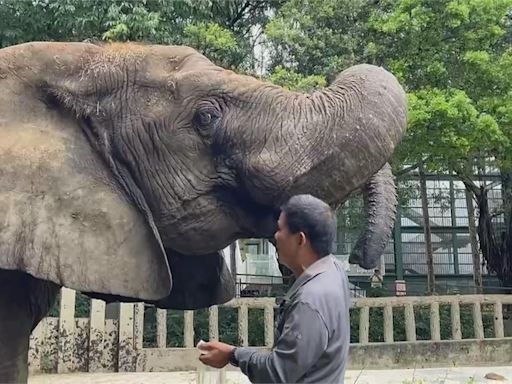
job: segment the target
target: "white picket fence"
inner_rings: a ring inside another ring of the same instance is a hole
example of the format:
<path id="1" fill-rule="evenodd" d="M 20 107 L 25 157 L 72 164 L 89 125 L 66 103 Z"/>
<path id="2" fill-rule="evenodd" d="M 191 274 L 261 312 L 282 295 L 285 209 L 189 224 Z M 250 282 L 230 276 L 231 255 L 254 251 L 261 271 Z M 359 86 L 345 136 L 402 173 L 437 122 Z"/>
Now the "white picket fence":
<path id="1" fill-rule="evenodd" d="M 75 318 L 75 291 L 63 288 L 61 292 L 59 318 L 46 317 L 31 335 L 29 359 L 31 373 L 46 372 L 85 372 L 176 371 L 196 369 L 200 366 L 194 340 L 194 311 L 184 311 L 183 347 L 167 348 L 167 310 L 156 309 L 156 348 L 143 348 L 144 316 L 144 303 L 120 303 L 119 319 L 105 319 L 105 302 L 91 299 L 90 318 Z M 416 341 L 415 306 L 430 306 L 430 343 L 441 342 L 439 306 L 445 304 L 450 306 L 452 341 L 462 341 L 460 305 L 472 306 L 474 335 L 473 342 L 478 343 L 485 339 L 482 317 L 482 306 L 492 306 L 494 322 L 494 340 L 505 339 L 502 305 L 512 303 L 512 295 L 458 295 L 454 296 L 368 298 L 353 298 L 352 311 L 359 310 L 359 342 L 350 347 L 363 349 L 376 344 L 390 345 L 398 344 L 394 339 L 393 312 L 400 308 L 404 309 L 406 343 L 425 343 Z M 240 345 L 249 346 L 249 324 L 248 309 L 253 308 L 264 310 L 264 332 L 265 348 L 271 347 L 274 336 L 274 309 L 276 305 L 274 298 L 237 298 L 222 306 L 238 309 L 238 333 Z M 383 308 L 383 323 L 384 343 L 373 343 L 369 341 L 371 308 Z M 210 340 L 219 340 L 219 306 L 209 307 L 209 320 L 208 331 Z"/>

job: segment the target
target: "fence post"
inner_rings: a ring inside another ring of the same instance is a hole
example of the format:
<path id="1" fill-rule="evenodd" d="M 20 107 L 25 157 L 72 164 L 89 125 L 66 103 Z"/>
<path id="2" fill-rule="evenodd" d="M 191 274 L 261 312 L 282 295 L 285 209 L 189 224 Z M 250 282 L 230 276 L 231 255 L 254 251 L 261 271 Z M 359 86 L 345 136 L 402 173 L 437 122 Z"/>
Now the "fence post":
<path id="1" fill-rule="evenodd" d="M 219 340 L 219 336 L 218 317 L 218 306 L 211 306 L 209 309 L 209 337 L 210 341 L 217 340 Z"/>
<path id="2" fill-rule="evenodd" d="M 393 326 L 393 307 L 390 305 L 385 305 L 384 310 L 383 318 L 384 322 L 384 341 L 388 343 L 392 343 L 394 341 Z"/>
<path id="3" fill-rule="evenodd" d="M 452 339 L 455 340 L 461 340 L 462 338 L 460 319 L 460 313 L 459 302 L 458 297 L 456 300 L 451 303 L 451 311 Z"/>
<path id="4" fill-rule="evenodd" d="M 119 339 L 118 362 L 118 368 L 119 372 L 131 372 L 135 371 L 135 362 L 136 358 L 134 348 L 134 304 L 130 303 L 120 303 L 119 326 Z"/>
<path id="5" fill-rule="evenodd" d="M 494 305 L 494 325 L 495 337 L 498 338 L 504 338 L 504 326 L 503 319 L 502 306 L 502 302 L 500 301 L 496 301 Z"/>
<path id="6" fill-rule="evenodd" d="M 143 302 L 139 303 L 135 303 L 134 306 L 134 347 L 137 352 L 143 348 L 143 340 L 144 318 L 144 311 L 145 307 Z"/>
<path id="7" fill-rule="evenodd" d="M 61 290 L 60 305 L 59 326 L 58 359 L 57 373 L 63 373 L 72 372 L 74 368 L 74 364 L 73 360 L 75 341 L 74 343 L 75 323 L 75 303 L 76 291 L 63 287 Z"/>
<path id="8" fill-rule="evenodd" d="M 432 302 L 430 308 L 430 324 L 431 340 L 434 341 L 440 341 L 441 339 L 440 328 L 440 322 L 439 303 L 437 302 Z"/>
<path id="9" fill-rule="evenodd" d="M 30 336 L 29 346 L 28 361 L 30 368 L 30 372 L 39 373 L 41 372 L 41 355 L 45 345 L 47 341 L 47 334 L 48 318 L 43 318 L 33 331 Z"/>
<path id="10" fill-rule="evenodd" d="M 474 331 L 475 339 L 479 340 L 484 339 L 484 330 L 483 323 L 482 319 L 481 306 L 480 302 L 474 302 L 473 305 L 473 319 Z"/>
<path id="11" fill-rule="evenodd" d="M 414 307 L 412 303 L 409 303 L 405 305 L 405 320 L 406 340 L 409 341 L 416 341 L 416 329 L 414 311 Z"/>
<path id="12" fill-rule="evenodd" d="M 369 308 L 368 306 L 364 306 L 360 308 L 359 329 L 359 343 L 362 344 L 368 344 L 369 334 Z"/>
<path id="13" fill-rule="evenodd" d="M 248 308 L 246 304 L 241 304 L 239 308 L 238 309 L 239 335 L 239 339 L 240 345 L 245 346 L 243 347 L 248 346 Z"/>
<path id="14" fill-rule="evenodd" d="M 273 347 L 272 346 L 274 342 L 274 308 L 272 304 L 267 304 L 264 309 L 264 328 L 265 342 L 265 346 L 269 347 Z"/>
<path id="15" fill-rule="evenodd" d="M 89 338 L 88 363 L 88 372 L 101 372 L 103 369 L 103 353 L 105 325 L 105 313 L 106 303 L 101 300 L 91 299 L 90 320 Z"/>
<path id="16" fill-rule="evenodd" d="M 156 326 L 157 348 L 166 348 L 167 336 L 167 311 L 164 309 L 157 308 L 156 317 Z"/>
<path id="17" fill-rule="evenodd" d="M 193 348 L 194 346 L 194 323 L 193 325 L 194 317 L 194 311 L 192 310 L 186 310 L 184 313 L 184 344 L 186 348 Z"/>

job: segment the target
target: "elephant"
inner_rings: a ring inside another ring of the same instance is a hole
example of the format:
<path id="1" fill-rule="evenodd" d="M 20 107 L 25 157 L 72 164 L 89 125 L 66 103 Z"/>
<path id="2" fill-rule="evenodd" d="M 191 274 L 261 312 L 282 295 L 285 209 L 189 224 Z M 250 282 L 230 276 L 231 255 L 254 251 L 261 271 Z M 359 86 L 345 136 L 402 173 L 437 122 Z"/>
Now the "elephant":
<path id="1" fill-rule="evenodd" d="M 48 312 L 61 286 L 68 287 L 106 301 L 142 301 L 161 308 L 196 309 L 227 302 L 234 297 L 234 280 L 219 250 L 240 238 L 273 238 L 281 205 L 292 195 L 306 193 L 316 196 L 339 208 L 354 191 L 363 190 L 369 220 L 349 260 L 368 269 L 377 264 L 392 230 L 397 200 L 394 181 L 389 162 L 407 127 L 407 105 L 405 92 L 395 77 L 384 68 L 362 63 L 343 70 L 327 88 L 306 93 L 293 92 L 256 77 L 221 68 L 192 47 L 130 43 L 30 42 L 0 49 L 0 382 L 25 382 L 27 378 L 27 353 L 31 331 Z"/>

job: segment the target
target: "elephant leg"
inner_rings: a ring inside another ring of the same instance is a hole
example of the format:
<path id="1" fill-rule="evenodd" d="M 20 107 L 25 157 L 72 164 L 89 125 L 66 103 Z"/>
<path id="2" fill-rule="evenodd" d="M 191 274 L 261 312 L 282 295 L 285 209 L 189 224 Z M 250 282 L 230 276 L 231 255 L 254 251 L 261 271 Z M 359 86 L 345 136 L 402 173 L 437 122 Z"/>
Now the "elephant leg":
<path id="1" fill-rule="evenodd" d="M 54 302 L 58 292 L 59 288 L 56 284 L 46 281 L 37 279 L 25 273 L 17 271 L 0 270 L 0 383 L 26 383 L 28 378 L 28 359 L 29 339 L 32 331 L 47 313 Z"/>

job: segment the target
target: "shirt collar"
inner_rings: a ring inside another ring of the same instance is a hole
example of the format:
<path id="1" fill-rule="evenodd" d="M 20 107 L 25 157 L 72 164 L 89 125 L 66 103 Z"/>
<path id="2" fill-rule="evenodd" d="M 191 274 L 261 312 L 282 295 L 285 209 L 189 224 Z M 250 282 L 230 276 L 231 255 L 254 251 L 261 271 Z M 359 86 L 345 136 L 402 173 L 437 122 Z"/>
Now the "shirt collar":
<path id="1" fill-rule="evenodd" d="M 292 286 L 285 295 L 283 299 L 288 301 L 292 296 L 301 286 L 305 284 L 314 277 L 335 267 L 332 254 L 327 256 L 323 257 L 316 261 L 311 265 L 297 278 Z"/>

